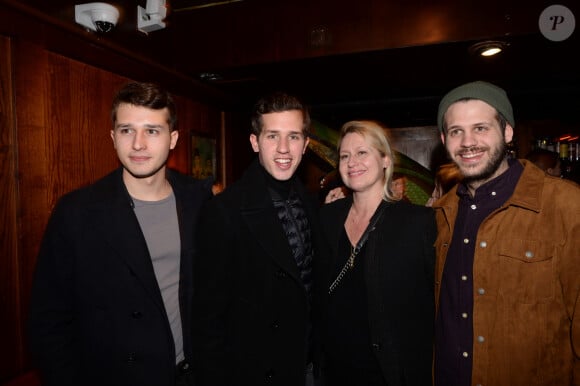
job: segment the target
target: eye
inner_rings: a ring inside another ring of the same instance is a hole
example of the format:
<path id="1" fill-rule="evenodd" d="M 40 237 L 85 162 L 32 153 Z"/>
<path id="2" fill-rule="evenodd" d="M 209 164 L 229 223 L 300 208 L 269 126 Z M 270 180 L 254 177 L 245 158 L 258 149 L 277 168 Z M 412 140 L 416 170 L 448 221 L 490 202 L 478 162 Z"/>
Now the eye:
<path id="1" fill-rule="evenodd" d="M 135 131 L 131 128 L 126 127 L 122 127 L 118 129 L 118 130 L 120 134 L 125 135 L 131 134 Z"/>
<path id="2" fill-rule="evenodd" d="M 266 136 L 267 139 L 274 139 L 276 138 L 276 134 L 272 133 L 268 134 Z"/>
<path id="3" fill-rule="evenodd" d="M 342 154 L 339 156 L 339 160 L 342 161 L 346 160 L 348 157 L 348 155 L 344 154 Z"/>
<path id="4" fill-rule="evenodd" d="M 452 130 L 448 130 L 447 135 L 450 137 L 454 137 L 458 135 L 462 131 L 458 129 L 450 129 Z"/>
<path id="5" fill-rule="evenodd" d="M 297 134 L 292 134 L 291 136 L 290 134 L 290 139 L 293 140 L 300 140 L 301 138 L 301 136 Z"/>
<path id="6" fill-rule="evenodd" d="M 159 134 L 159 130 L 158 129 L 154 129 L 150 128 L 151 129 L 147 129 L 147 134 L 150 135 L 157 135 Z"/>

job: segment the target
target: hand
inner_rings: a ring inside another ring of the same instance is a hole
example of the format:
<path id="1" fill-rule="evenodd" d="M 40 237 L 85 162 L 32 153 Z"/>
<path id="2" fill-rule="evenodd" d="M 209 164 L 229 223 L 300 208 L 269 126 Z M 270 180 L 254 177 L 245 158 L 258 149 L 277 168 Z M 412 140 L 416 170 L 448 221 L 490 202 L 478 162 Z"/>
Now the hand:
<path id="1" fill-rule="evenodd" d="M 328 192 L 327 196 L 325 198 L 325 204 L 331 203 L 332 202 L 346 197 L 345 191 L 343 187 L 337 187 Z"/>

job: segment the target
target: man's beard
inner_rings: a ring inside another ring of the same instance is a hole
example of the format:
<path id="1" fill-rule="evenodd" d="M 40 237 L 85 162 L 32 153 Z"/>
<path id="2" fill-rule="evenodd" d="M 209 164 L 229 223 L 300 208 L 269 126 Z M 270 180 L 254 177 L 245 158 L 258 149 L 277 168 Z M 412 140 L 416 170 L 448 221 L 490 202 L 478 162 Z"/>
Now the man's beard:
<path id="1" fill-rule="evenodd" d="M 476 174 L 469 174 L 462 171 L 463 177 L 462 181 L 468 184 L 476 182 L 481 182 L 486 181 L 492 177 L 496 172 L 499 168 L 505 158 L 507 151 L 507 146 L 505 142 L 501 142 L 498 147 L 494 148 L 490 153 L 490 159 L 482 171 Z M 473 149 L 478 150 L 478 147 Z M 458 166 L 461 170 L 462 168 Z"/>

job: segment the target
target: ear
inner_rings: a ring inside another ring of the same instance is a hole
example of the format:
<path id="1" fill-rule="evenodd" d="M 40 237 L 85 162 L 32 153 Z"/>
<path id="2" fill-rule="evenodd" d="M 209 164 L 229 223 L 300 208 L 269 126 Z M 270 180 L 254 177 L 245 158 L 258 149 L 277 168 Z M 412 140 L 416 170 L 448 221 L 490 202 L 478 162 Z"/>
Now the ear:
<path id="1" fill-rule="evenodd" d="M 249 138 L 252 148 L 255 153 L 258 153 L 259 151 L 259 146 L 258 139 L 256 135 L 252 133 Z"/>
<path id="2" fill-rule="evenodd" d="M 114 130 L 111 130 L 110 133 L 111 138 L 113 142 L 114 148 L 116 148 L 115 135 L 113 134 L 115 134 Z"/>
<path id="3" fill-rule="evenodd" d="M 513 139 L 513 127 L 508 123 L 506 126 L 505 130 L 504 137 L 506 143 L 510 143 Z"/>
<path id="4" fill-rule="evenodd" d="M 384 156 L 383 159 L 383 167 L 384 169 L 388 168 L 391 164 L 391 160 L 388 156 Z"/>
<path id="5" fill-rule="evenodd" d="M 179 134 L 178 130 L 175 130 L 170 133 L 171 138 L 170 147 L 171 151 L 172 150 L 174 149 L 176 145 L 178 140 Z"/>
<path id="6" fill-rule="evenodd" d="M 441 131 L 440 136 L 442 142 L 445 146 L 445 135 L 443 131 Z"/>
<path id="7" fill-rule="evenodd" d="M 309 143 L 309 139 L 311 138 L 307 137 L 306 138 L 305 143 L 302 154 L 305 154 L 307 148 Z"/>

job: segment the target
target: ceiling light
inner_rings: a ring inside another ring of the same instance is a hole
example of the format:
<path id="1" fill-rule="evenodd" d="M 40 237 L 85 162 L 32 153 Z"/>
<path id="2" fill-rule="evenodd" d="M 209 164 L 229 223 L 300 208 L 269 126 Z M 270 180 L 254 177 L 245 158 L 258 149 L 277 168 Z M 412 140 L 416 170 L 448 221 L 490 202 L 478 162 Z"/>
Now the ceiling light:
<path id="1" fill-rule="evenodd" d="M 507 43 L 500 41 L 485 41 L 476 43 L 469 47 L 469 51 L 477 55 L 486 57 L 493 56 L 503 51 L 508 45 Z"/>

